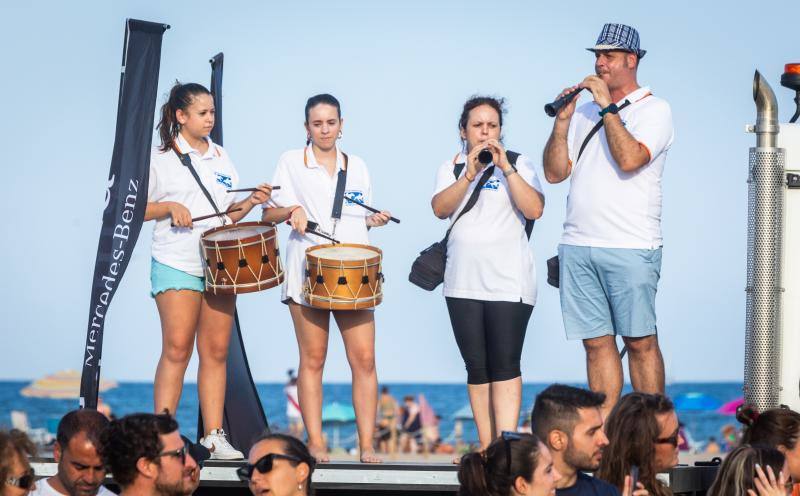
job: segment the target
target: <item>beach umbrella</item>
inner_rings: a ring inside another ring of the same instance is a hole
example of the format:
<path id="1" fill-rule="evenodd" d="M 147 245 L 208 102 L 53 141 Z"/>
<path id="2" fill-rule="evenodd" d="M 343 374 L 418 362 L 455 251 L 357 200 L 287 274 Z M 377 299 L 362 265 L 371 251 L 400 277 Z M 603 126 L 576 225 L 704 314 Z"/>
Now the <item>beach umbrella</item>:
<path id="1" fill-rule="evenodd" d="M 334 448 L 338 447 L 339 441 L 339 426 L 345 424 L 355 421 L 355 414 L 354 409 L 351 405 L 346 405 L 336 402 L 323 406 L 322 415 L 322 420 L 323 424 L 333 425 L 333 446 Z"/>
<path id="2" fill-rule="evenodd" d="M 474 418 L 471 407 L 468 403 L 454 413 L 452 417 L 455 420 L 473 420 Z"/>
<path id="3" fill-rule="evenodd" d="M 722 405 L 716 412 L 725 415 L 735 415 L 738 407 L 744 404 L 744 399 L 745 398 L 741 397 L 730 401 Z"/>
<path id="4" fill-rule="evenodd" d="M 74 370 L 64 370 L 54 374 L 48 375 L 36 380 L 24 388 L 20 392 L 23 397 L 29 397 L 53 399 L 72 399 L 79 398 L 80 382 L 81 378 L 80 373 Z M 117 382 L 110 380 L 100 380 L 99 392 L 103 392 L 118 386 Z"/>
<path id="5" fill-rule="evenodd" d="M 716 410 L 721 406 L 721 402 L 715 398 L 706 394 L 698 392 L 691 392 L 677 395 L 673 400 L 674 405 L 676 410 L 681 411 L 705 411 Z"/>

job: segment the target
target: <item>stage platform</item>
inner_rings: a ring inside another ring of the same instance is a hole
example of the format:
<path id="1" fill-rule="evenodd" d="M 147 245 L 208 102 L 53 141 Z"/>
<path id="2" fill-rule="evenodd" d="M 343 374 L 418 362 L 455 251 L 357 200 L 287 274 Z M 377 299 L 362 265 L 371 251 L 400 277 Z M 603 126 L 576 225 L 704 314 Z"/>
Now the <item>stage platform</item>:
<path id="1" fill-rule="evenodd" d="M 353 462 L 332 462 L 318 465 L 313 475 L 313 484 L 318 496 L 377 494 L 383 496 L 390 496 L 408 494 L 415 496 L 434 496 L 455 495 L 458 489 L 457 466 L 452 464 L 397 462 L 370 465 Z M 196 495 L 243 495 L 250 494 L 246 484 L 238 480 L 235 471 L 243 462 L 206 461 L 201 472 L 201 485 Z M 675 495 L 702 495 L 710 485 L 717 471 L 717 466 L 679 466 L 662 476 L 664 481 L 668 483 Z M 56 473 L 57 467 L 52 459 L 32 459 L 32 464 L 38 476 L 50 476 Z M 114 484 L 109 479 L 109 486 Z"/>

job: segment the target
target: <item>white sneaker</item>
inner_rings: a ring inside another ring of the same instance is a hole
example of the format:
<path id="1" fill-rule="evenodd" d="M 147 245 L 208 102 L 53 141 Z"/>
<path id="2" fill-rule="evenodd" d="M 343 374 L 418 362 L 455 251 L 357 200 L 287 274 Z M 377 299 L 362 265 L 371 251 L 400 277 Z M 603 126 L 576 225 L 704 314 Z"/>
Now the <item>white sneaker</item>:
<path id="1" fill-rule="evenodd" d="M 243 453 L 233 448 L 226 438 L 225 432 L 221 429 L 217 429 L 211 431 L 208 435 L 201 439 L 200 443 L 208 449 L 211 453 L 211 459 L 224 460 L 237 460 L 244 459 Z"/>

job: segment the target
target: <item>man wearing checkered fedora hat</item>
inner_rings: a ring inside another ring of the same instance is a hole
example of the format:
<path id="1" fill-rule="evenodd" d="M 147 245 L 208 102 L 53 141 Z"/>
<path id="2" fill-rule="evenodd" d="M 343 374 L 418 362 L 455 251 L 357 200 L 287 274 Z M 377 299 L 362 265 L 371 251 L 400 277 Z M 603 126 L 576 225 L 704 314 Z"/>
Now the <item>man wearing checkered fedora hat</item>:
<path id="1" fill-rule="evenodd" d="M 575 98 L 557 113 L 552 131 L 544 151 L 544 173 L 550 184 L 571 179 L 564 230 L 559 247 L 560 300 L 567 338 L 582 339 L 587 356 L 588 381 L 592 390 L 605 392 L 607 399 L 602 411 L 606 416 L 619 398 L 623 382 L 623 368 L 615 337 L 621 336 L 629 352 L 629 366 L 632 385 L 636 391 L 664 393 L 664 367 L 656 332 L 655 299 L 661 267 L 661 182 L 666 156 L 674 138 L 670 105 L 637 83 L 637 69 L 646 52 L 639 47 L 639 33 L 632 27 L 621 24 L 605 24 L 595 45 L 587 49 L 595 54 L 595 72 L 577 85 L 565 89 L 561 95 L 580 89 L 589 90 L 593 100 L 578 107 Z"/>

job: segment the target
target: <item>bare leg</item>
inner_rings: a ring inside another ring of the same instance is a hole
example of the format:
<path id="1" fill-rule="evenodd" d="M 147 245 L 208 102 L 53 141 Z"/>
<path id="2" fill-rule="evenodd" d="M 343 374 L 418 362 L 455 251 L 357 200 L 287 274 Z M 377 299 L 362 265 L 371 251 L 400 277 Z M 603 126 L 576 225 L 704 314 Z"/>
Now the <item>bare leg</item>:
<path id="1" fill-rule="evenodd" d="M 606 418 L 620 397 L 623 381 L 623 373 L 621 360 L 614 336 L 603 336 L 583 340 L 587 358 L 587 368 L 589 387 L 593 391 L 606 393 L 606 400 L 601 409 L 603 418 Z"/>
<path id="2" fill-rule="evenodd" d="M 485 384 L 468 384 L 468 391 L 471 407 L 479 438 L 480 445 L 482 450 L 486 449 L 494 438 L 495 426 L 495 421 L 491 407 L 492 403 L 490 382 Z"/>
<path id="3" fill-rule="evenodd" d="M 656 335 L 639 338 L 623 338 L 628 348 L 630 376 L 634 391 L 663 394 L 665 389 L 665 376 L 663 359 Z"/>
<path id="4" fill-rule="evenodd" d="M 494 382 L 490 384 L 493 415 L 495 423 L 495 435 L 500 436 L 503 431 L 509 431 L 516 432 L 518 425 L 522 391 L 522 381 L 521 376 L 515 378 L 503 381 Z"/>
<path id="5" fill-rule="evenodd" d="M 162 332 L 162 349 L 154 381 L 154 406 L 156 414 L 166 410 L 175 415 L 182 391 L 184 376 L 194 347 L 195 333 L 201 306 L 202 294 L 196 291 L 188 290 L 169 290 L 158 294 L 155 298 L 161 322 Z"/>
<path id="6" fill-rule="evenodd" d="M 310 452 L 320 463 L 329 461 L 327 450 L 322 431 L 322 403 L 323 399 L 322 384 L 322 376 L 327 353 L 328 341 L 329 318 L 330 312 L 303 306 L 295 303 L 290 303 L 289 306 L 294 325 L 300 356 L 298 374 L 298 397 L 305 426 L 308 436 L 308 447 Z"/>
<path id="7" fill-rule="evenodd" d="M 204 425 L 204 434 L 207 435 L 213 430 L 222 428 L 223 414 L 226 386 L 226 364 L 235 307 L 235 296 L 229 295 L 215 295 L 208 293 L 204 293 L 197 333 L 197 345 L 199 358 L 198 379 L 198 394 Z"/>
<path id="8" fill-rule="evenodd" d="M 334 316 L 341 331 L 349 364 L 352 372 L 352 397 L 355 411 L 361 457 L 361 461 L 365 463 L 381 463 L 381 459 L 375 455 L 374 443 L 375 420 L 377 411 L 378 393 L 378 384 L 375 363 L 375 329 L 374 312 L 368 311 L 335 311 Z"/>

